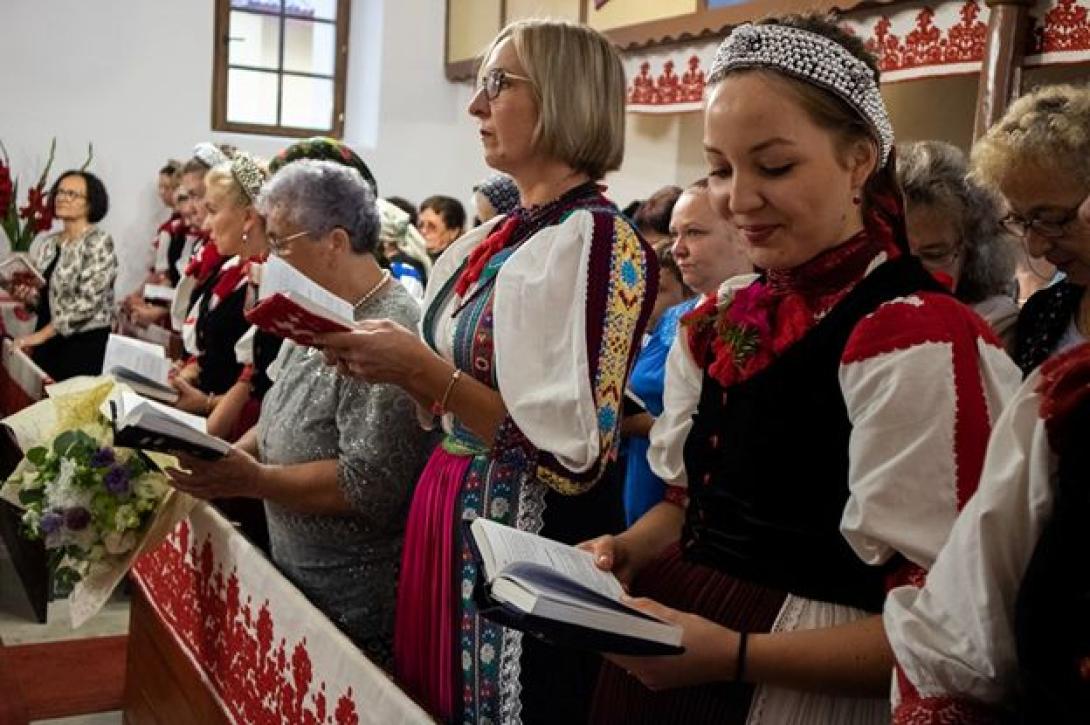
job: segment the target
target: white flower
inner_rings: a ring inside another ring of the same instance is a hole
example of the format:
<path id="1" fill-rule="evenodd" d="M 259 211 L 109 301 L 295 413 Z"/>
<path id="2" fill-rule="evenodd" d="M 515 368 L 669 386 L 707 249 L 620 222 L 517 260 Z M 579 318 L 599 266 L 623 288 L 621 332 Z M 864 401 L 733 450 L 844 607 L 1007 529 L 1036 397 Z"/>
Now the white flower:
<path id="1" fill-rule="evenodd" d="M 467 508 L 463 513 L 463 520 L 467 521 L 471 521 L 476 519 L 479 515 L 476 509 L 472 508 Z"/>
<path id="2" fill-rule="evenodd" d="M 510 506 L 508 499 L 504 498 L 496 498 L 491 503 L 491 514 L 493 518 L 502 518 L 508 513 Z"/>
<path id="3" fill-rule="evenodd" d="M 114 519 L 114 527 L 115 531 L 122 532 L 132 529 L 138 528 L 140 524 L 139 514 L 133 505 L 129 504 L 125 504 L 118 507 Z"/>
<path id="4" fill-rule="evenodd" d="M 462 664 L 463 670 L 467 671 L 471 668 L 472 664 L 471 655 L 467 652 L 462 652 Z"/>
<path id="5" fill-rule="evenodd" d="M 472 595 L 473 587 L 473 583 L 468 580 L 462 581 L 462 595 L 463 599 L 469 599 Z"/>
<path id="6" fill-rule="evenodd" d="M 491 663 L 495 657 L 495 648 L 490 644 L 485 643 L 480 650 L 480 658 L 482 663 L 486 665 Z"/>
<path id="7" fill-rule="evenodd" d="M 146 473 L 132 481 L 132 492 L 135 497 L 142 500 L 157 501 L 166 494 L 167 486 L 161 474 L 150 473 Z"/>

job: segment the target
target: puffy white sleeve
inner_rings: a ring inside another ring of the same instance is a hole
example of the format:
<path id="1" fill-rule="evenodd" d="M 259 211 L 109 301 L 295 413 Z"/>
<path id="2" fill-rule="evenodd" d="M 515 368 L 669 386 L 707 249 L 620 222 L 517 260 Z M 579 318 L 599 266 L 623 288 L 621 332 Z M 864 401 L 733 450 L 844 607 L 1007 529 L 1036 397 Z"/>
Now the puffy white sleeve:
<path id="1" fill-rule="evenodd" d="M 1020 583 L 1043 528 L 1051 514 L 1054 497 L 1052 484 L 1055 462 L 1039 412 L 1040 399 L 1035 390 L 1040 379 L 1036 373 L 1028 379 L 999 418 L 989 444 L 979 489 L 965 508 L 930 571 L 924 588 L 901 587 L 889 593 L 883 617 L 887 635 L 901 671 L 916 692 L 907 693 L 911 699 L 964 697 L 996 706 L 1011 697 L 1017 676 L 1013 623 L 1015 603 Z M 907 694 L 902 690 L 894 695 L 899 700 Z"/>
<path id="2" fill-rule="evenodd" d="M 703 375 L 702 371 L 693 359 L 687 340 L 687 329 L 679 325 L 678 335 L 666 356 L 662 414 L 655 419 L 649 434 L 648 462 L 652 472 L 668 485 L 687 488 L 687 477 L 683 458 L 684 447 L 700 397 Z"/>
<path id="3" fill-rule="evenodd" d="M 539 479 L 559 492 L 576 494 L 594 485 L 614 451 L 618 440 L 621 404 L 628 374 L 657 292 L 657 264 L 652 251 L 621 216 L 603 211 L 579 210 L 557 225 L 545 228 L 522 245 L 501 268 L 496 279 L 494 307 L 495 364 L 499 390 L 508 411 L 510 426 L 501 425 L 500 437 L 512 433 L 532 446 Z"/>
<path id="4" fill-rule="evenodd" d="M 841 521 L 841 532 L 863 562 L 879 566 L 898 553 L 926 571 L 947 539 L 958 512 L 976 489 L 991 425 L 1020 383 L 1020 374 L 983 320 L 948 295 L 921 293 L 886 303 L 855 326 L 841 363 L 840 382 L 852 429 L 849 444 L 849 497 Z"/>

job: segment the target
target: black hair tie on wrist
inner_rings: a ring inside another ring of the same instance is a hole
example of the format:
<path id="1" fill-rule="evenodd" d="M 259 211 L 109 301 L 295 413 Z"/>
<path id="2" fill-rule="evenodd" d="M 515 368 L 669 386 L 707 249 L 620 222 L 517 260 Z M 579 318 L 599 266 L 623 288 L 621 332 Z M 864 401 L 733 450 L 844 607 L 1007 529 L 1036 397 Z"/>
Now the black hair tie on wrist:
<path id="1" fill-rule="evenodd" d="M 748 636 L 749 633 L 745 631 L 740 631 L 736 659 L 736 666 L 733 680 L 736 682 L 744 682 Z"/>

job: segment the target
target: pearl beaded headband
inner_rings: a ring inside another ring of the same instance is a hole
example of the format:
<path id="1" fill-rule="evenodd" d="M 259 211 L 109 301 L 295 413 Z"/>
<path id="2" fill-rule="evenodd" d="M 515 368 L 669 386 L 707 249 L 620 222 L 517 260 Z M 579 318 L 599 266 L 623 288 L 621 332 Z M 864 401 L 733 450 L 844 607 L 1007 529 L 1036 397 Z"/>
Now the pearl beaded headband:
<path id="1" fill-rule="evenodd" d="M 865 63 L 835 41 L 810 31 L 777 24 L 745 24 L 735 28 L 718 48 L 709 76 L 709 84 L 719 81 L 731 70 L 741 68 L 774 68 L 802 80 L 830 91 L 846 102 L 868 122 L 879 141 L 881 167 L 887 163 L 894 141 L 893 129 L 873 72 Z"/>
<path id="2" fill-rule="evenodd" d="M 237 152 L 230 163 L 231 173 L 251 203 L 255 201 L 267 176 L 252 156 L 245 152 Z"/>

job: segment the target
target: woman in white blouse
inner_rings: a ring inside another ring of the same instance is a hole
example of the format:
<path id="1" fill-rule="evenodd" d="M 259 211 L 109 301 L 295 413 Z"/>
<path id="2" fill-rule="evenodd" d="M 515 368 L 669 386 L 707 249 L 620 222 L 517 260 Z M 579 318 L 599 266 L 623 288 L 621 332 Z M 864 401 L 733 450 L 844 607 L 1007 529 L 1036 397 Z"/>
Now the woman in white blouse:
<path id="1" fill-rule="evenodd" d="M 36 249 L 32 261 L 46 279 L 46 286 L 39 292 L 36 305 L 38 314 L 37 327 L 34 333 L 16 340 L 16 346 L 31 353 L 36 363 L 56 381 L 79 375 L 96 375 L 100 373 L 113 316 L 117 264 L 112 237 L 96 226 L 107 214 L 109 203 L 105 185 L 90 172 L 73 170 L 61 175 L 50 190 L 50 200 L 55 216 L 63 222 L 63 229 L 44 238 Z"/>
<path id="2" fill-rule="evenodd" d="M 619 489 L 600 483 L 617 446 L 622 393 L 655 297 L 658 274 L 654 254 L 601 191 L 597 181 L 620 164 L 623 150 L 625 81 L 619 57 L 606 38 L 589 28 L 557 21 L 524 21 L 505 28 L 486 56 L 469 112 L 477 119 L 486 164 L 515 178 L 522 199 L 520 208 L 481 226 L 448 247 L 432 269 L 424 301 L 423 341 L 392 322 L 363 322 L 360 331 L 323 339 L 328 357 L 353 375 L 406 388 L 430 416 L 438 415 L 447 434 L 420 478 L 410 512 L 398 592 L 394 661 L 400 684 L 443 721 L 498 722 L 534 715 L 558 722 L 582 722 L 600 660 L 578 652 L 557 650 L 479 617 L 471 596 L 475 575 L 461 531 L 461 520 L 481 516 L 572 543 L 623 524 Z"/>

